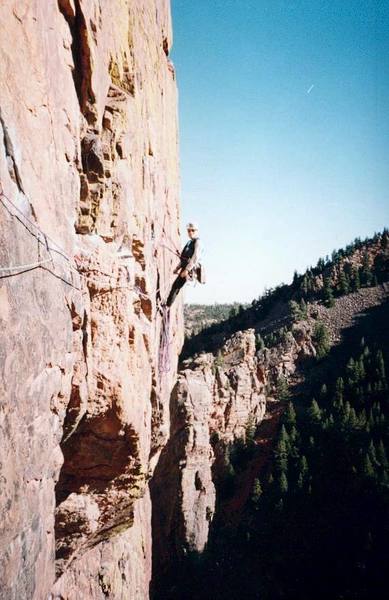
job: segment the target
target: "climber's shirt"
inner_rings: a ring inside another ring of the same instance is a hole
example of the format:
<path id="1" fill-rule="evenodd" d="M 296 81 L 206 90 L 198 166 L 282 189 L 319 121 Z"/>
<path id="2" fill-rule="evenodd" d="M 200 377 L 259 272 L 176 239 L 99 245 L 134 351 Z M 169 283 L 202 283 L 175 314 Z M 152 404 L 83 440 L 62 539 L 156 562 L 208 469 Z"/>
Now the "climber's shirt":
<path id="1" fill-rule="evenodd" d="M 184 268 L 190 272 L 197 264 L 199 258 L 200 252 L 200 242 L 199 238 L 197 238 L 188 240 L 181 253 L 180 259 L 181 261 L 181 267 Z"/>

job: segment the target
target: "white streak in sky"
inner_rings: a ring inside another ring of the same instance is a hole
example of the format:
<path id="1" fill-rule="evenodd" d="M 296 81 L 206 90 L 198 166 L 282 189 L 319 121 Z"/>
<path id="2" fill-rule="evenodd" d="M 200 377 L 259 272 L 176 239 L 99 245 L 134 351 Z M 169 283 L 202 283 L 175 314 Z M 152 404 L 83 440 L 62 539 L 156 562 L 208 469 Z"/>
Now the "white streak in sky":
<path id="1" fill-rule="evenodd" d="M 314 88 L 314 84 L 312 84 L 307 91 L 307 94 L 311 94 L 310 93 L 313 89 Z"/>

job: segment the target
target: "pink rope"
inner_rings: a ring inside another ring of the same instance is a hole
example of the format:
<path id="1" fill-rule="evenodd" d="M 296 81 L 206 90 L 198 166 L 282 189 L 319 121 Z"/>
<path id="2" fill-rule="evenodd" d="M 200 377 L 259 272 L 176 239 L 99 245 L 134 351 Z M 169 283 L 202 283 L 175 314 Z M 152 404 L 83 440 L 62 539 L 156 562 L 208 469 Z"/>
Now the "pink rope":
<path id="1" fill-rule="evenodd" d="M 159 362 L 158 366 L 160 375 L 165 374 L 169 372 L 171 367 L 170 356 L 170 347 L 172 342 L 170 339 L 170 308 L 164 305 L 163 309 L 162 319 L 160 340 L 159 353 Z"/>

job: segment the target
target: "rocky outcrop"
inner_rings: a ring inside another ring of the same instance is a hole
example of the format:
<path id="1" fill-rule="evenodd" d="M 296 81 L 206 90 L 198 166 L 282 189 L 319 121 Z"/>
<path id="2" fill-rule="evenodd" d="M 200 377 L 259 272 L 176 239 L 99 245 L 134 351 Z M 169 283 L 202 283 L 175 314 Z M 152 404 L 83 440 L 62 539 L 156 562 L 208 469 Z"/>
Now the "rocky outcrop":
<path id="1" fill-rule="evenodd" d="M 255 329 L 249 329 L 231 336 L 216 355 L 210 353 L 200 354 L 183 362 L 171 397 L 171 429 L 169 442 L 163 450 L 151 484 L 151 492 L 153 507 L 153 541 L 154 573 L 157 579 L 164 569 L 171 567 L 172 557 L 181 557 L 190 552 L 201 552 L 207 543 L 209 527 L 215 512 L 215 483 L 225 470 L 225 456 L 227 447 L 240 438 L 244 439 L 249 428 L 254 428 L 267 418 L 271 418 L 269 404 L 277 402 L 277 384 L 281 377 L 291 378 L 297 369 L 299 361 L 316 353 L 312 340 L 313 322 L 295 323 L 284 340 L 275 347 L 256 351 Z"/>
<path id="2" fill-rule="evenodd" d="M 179 245 L 176 92 L 174 68 L 168 57 L 171 40 L 169 0 L 60 0 L 53 2 L 8 0 L 0 6 L 0 69 L 2 86 L 0 120 L 0 174 L 1 182 L 0 257 L 2 266 L 0 296 L 0 332 L 1 523 L 0 582 L 3 600 L 48 598 L 50 590 L 55 598 L 147 598 L 151 564 L 151 511 L 147 485 L 169 432 L 169 395 L 174 382 L 177 355 L 182 343 L 182 308 L 178 300 L 172 311 L 169 347 L 171 370 L 161 374 L 158 363 L 162 322 L 156 306 L 168 291 L 174 255 L 162 245 Z"/>
<path id="3" fill-rule="evenodd" d="M 373 307 L 382 304 L 388 298 L 389 292 L 389 283 L 384 284 L 368 288 L 362 288 L 355 292 L 338 298 L 334 306 L 328 308 L 318 303 L 314 303 L 311 308 L 311 312 L 316 313 L 318 319 L 325 324 L 333 341 L 337 342 L 341 340 L 343 330 L 353 325 L 358 317 Z"/>

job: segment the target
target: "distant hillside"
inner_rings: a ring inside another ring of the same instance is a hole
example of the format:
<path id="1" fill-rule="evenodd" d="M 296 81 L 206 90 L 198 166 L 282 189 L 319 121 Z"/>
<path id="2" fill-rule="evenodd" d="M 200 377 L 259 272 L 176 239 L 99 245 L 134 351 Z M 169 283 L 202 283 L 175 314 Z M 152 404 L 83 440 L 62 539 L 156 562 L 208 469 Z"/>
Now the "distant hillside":
<path id="1" fill-rule="evenodd" d="M 386 230 L 364 241 L 358 239 L 300 275 L 296 272 L 292 284 L 277 286 L 247 306 L 185 340 L 175 397 L 177 418 L 172 430 L 170 457 L 163 472 L 163 487 L 170 487 L 171 506 L 160 505 L 162 526 L 180 505 L 179 526 L 169 526 L 162 541 L 175 555 L 175 560 L 167 562 L 157 581 L 157 599 L 205 600 L 211 596 L 215 600 L 235 599 L 284 600 L 383 600 L 387 595 L 389 576 L 386 566 L 389 536 L 389 236 Z"/>
<path id="2" fill-rule="evenodd" d="M 286 407 L 276 430 L 269 439 L 270 419 L 266 419 L 256 428 L 248 427 L 245 440 L 238 439 L 226 452 L 224 477 L 217 486 L 217 509 L 206 550 L 201 556 L 193 555 L 184 560 L 168 581 L 169 598 L 207 600 L 211 588 L 214 600 L 246 598 L 268 600 L 294 599 L 303 600 L 359 600 L 384 600 L 389 584 L 387 566 L 389 531 L 389 428 L 389 380 L 389 303 L 386 295 L 386 301 L 371 308 L 346 330 L 339 345 L 322 347 L 322 356 L 305 368 L 305 385 L 289 388 L 285 383 L 279 388 L 280 398 Z M 189 583 L 192 593 L 184 595 Z"/>
<path id="3" fill-rule="evenodd" d="M 220 322 L 234 316 L 245 309 L 248 305 L 235 302 L 222 304 L 216 303 L 210 305 L 204 304 L 184 304 L 184 310 L 185 332 L 186 337 L 190 337 L 198 333 L 209 326 Z"/>
<path id="4" fill-rule="evenodd" d="M 329 308 L 334 305 L 334 299 L 344 296 L 362 289 L 371 288 L 389 281 L 389 232 L 385 228 L 382 233 L 376 233 L 373 237 L 362 240 L 357 238 L 345 248 L 332 251 L 331 257 L 320 258 L 315 267 L 309 267 L 302 275 L 295 272 L 292 284 L 281 284 L 268 290 L 244 309 L 208 326 L 186 339 L 181 356 L 185 358 L 201 351 L 215 352 L 233 332 L 253 327 L 262 336 L 268 335 L 267 345 L 274 342 L 274 337 L 284 335 L 297 315 L 305 315 L 308 303 Z"/>

